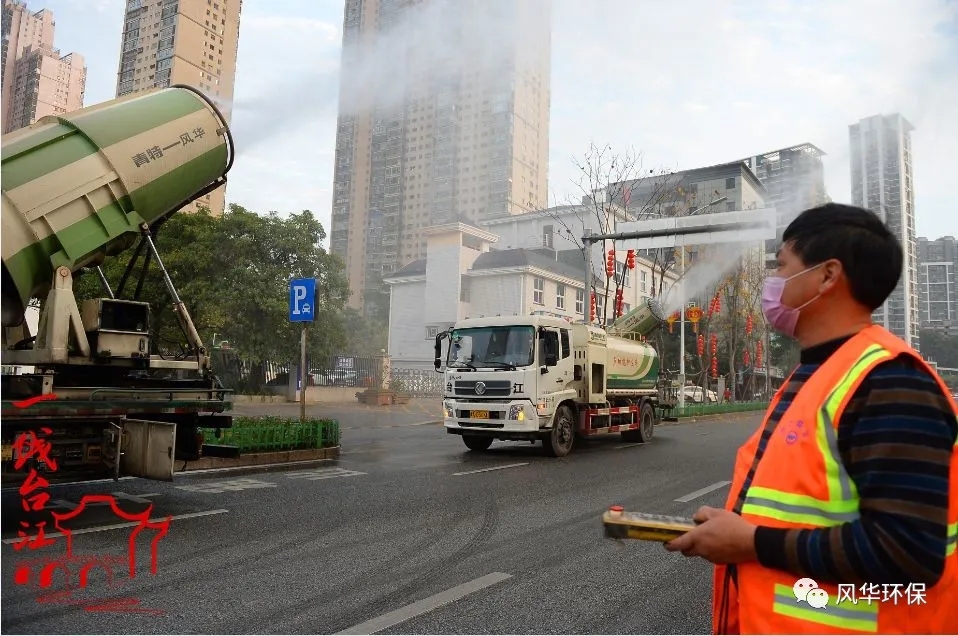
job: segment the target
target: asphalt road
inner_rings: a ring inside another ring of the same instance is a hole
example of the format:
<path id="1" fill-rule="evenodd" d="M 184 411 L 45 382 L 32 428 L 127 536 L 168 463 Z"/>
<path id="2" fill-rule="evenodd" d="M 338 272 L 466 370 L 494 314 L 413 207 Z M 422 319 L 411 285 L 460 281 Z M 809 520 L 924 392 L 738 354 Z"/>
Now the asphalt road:
<path id="1" fill-rule="evenodd" d="M 56 573 L 48 590 L 38 587 L 39 558 L 64 555 L 65 536 L 53 537 L 53 546 L 34 551 L 14 549 L 20 506 L 17 491 L 3 494 L 2 629 L 4 633 L 534 633 L 707 633 L 710 628 L 710 566 L 665 551 L 660 543 L 619 543 L 602 538 L 600 515 L 615 502 L 629 510 L 689 516 L 701 505 L 722 505 L 736 448 L 758 423 L 758 415 L 659 427 L 650 444 L 626 445 L 616 436 L 588 442 L 563 459 L 544 458 L 540 445 L 496 443 L 487 454 L 476 454 L 418 413 L 376 413 L 345 409 L 336 413 L 344 428 L 341 460 L 291 466 L 178 475 L 172 484 L 131 479 L 51 488 L 51 502 L 61 514 L 76 508 L 84 494 L 116 494 L 125 513 L 142 512 L 152 502 L 152 519 L 173 515 L 166 534 L 156 542 L 157 572 L 150 575 L 150 545 L 157 531 L 145 530 L 137 539 L 135 579 L 123 563 L 132 527 L 107 527 L 123 523 L 108 506 L 87 507 L 79 517 L 60 524 L 72 530 L 73 584 L 83 556 L 114 557 L 112 586 L 102 570 L 91 574 L 87 587 L 65 592 L 64 574 Z M 15 571 L 32 558 L 31 577 L 25 584 L 15 584 Z"/>

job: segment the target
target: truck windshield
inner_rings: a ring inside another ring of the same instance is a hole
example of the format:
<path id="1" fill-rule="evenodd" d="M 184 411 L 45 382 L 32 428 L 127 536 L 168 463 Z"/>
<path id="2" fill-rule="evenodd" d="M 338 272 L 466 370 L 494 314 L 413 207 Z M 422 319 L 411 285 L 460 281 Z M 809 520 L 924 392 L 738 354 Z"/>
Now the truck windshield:
<path id="1" fill-rule="evenodd" d="M 447 367 L 513 367 L 528 366 L 534 363 L 534 353 L 535 331 L 531 325 L 522 326 L 503 326 L 454 329 L 450 335 L 450 345 L 448 353 Z"/>

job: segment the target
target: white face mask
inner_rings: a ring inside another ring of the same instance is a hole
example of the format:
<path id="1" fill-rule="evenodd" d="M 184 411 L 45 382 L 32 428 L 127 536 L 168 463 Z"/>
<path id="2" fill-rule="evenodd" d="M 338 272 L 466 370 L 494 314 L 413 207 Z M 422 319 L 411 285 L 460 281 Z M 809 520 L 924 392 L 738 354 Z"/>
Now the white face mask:
<path id="1" fill-rule="evenodd" d="M 794 337 L 794 333 L 801 310 L 820 298 L 820 293 L 796 309 L 782 304 L 782 298 L 786 284 L 793 279 L 821 267 L 825 263 L 820 263 L 789 277 L 771 276 L 766 277 L 763 287 L 762 304 L 762 309 L 768 323 L 777 331 L 790 337 Z"/>

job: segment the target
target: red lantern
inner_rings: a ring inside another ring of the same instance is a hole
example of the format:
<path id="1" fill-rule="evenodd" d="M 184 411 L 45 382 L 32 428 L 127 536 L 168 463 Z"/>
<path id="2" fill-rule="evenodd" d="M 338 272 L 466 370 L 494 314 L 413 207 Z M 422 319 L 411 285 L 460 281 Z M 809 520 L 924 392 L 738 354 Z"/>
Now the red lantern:
<path id="1" fill-rule="evenodd" d="M 679 312 L 677 310 L 667 318 L 667 322 L 669 327 L 669 332 L 673 334 L 673 327 L 675 322 L 679 321 L 681 317 Z"/>
<path id="2" fill-rule="evenodd" d="M 594 322 L 596 320 L 597 306 L 596 295 L 593 291 L 590 296 L 591 296 L 590 301 L 590 322 Z"/>
<path id="3" fill-rule="evenodd" d="M 763 344 L 760 339 L 756 344 L 756 364 L 757 368 L 762 366 Z"/>
<path id="4" fill-rule="evenodd" d="M 608 278 L 610 278 L 614 275 L 615 271 L 615 250 L 613 249 L 608 250 L 606 268 L 606 273 Z"/>
<path id="5" fill-rule="evenodd" d="M 716 356 L 713 356 L 711 364 L 711 373 L 713 377 L 718 377 L 718 360 Z"/>
<path id="6" fill-rule="evenodd" d="M 718 314 L 721 313 L 721 301 L 720 294 L 717 292 L 714 298 L 714 313 Z"/>
<path id="7" fill-rule="evenodd" d="M 744 350 L 744 364 L 747 368 L 750 364 L 750 354 L 748 350 Z"/>
<path id="8" fill-rule="evenodd" d="M 697 340 L 697 352 L 699 356 L 703 356 L 705 353 L 705 340 L 704 335 L 699 334 Z"/>
<path id="9" fill-rule="evenodd" d="M 746 335 L 751 335 L 753 328 L 753 319 L 751 314 L 749 314 L 746 319 L 745 331 Z"/>
<path id="10" fill-rule="evenodd" d="M 693 331 L 698 334 L 698 322 L 700 321 L 704 314 L 703 310 L 697 306 L 693 306 L 686 311 L 686 316 L 693 326 Z"/>
<path id="11" fill-rule="evenodd" d="M 717 335 L 712 333 L 710 341 L 711 347 L 711 353 L 713 357 L 717 355 L 718 346 Z"/>
<path id="12" fill-rule="evenodd" d="M 635 250 L 629 249 L 626 256 L 626 264 L 627 268 L 631 270 L 635 268 Z"/>

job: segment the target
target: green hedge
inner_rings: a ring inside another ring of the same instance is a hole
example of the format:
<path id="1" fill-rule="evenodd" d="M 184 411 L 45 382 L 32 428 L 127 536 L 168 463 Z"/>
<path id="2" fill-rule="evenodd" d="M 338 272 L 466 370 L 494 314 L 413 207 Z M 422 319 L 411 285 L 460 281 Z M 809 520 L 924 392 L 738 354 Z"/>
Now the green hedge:
<path id="1" fill-rule="evenodd" d="M 219 429 L 220 436 L 216 435 L 216 429 L 201 429 L 205 443 L 236 446 L 243 452 L 275 451 L 324 448 L 338 446 L 340 442 L 340 428 L 338 420 L 310 418 L 301 423 L 298 418 L 285 418 L 270 416 L 263 417 L 234 417 L 232 428 Z"/>
<path id="2" fill-rule="evenodd" d="M 768 406 L 768 402 L 742 402 L 720 403 L 705 403 L 691 404 L 687 402 L 684 408 L 675 407 L 671 412 L 672 417 L 689 417 L 720 414 L 725 414 L 758 411 L 764 411 Z"/>

